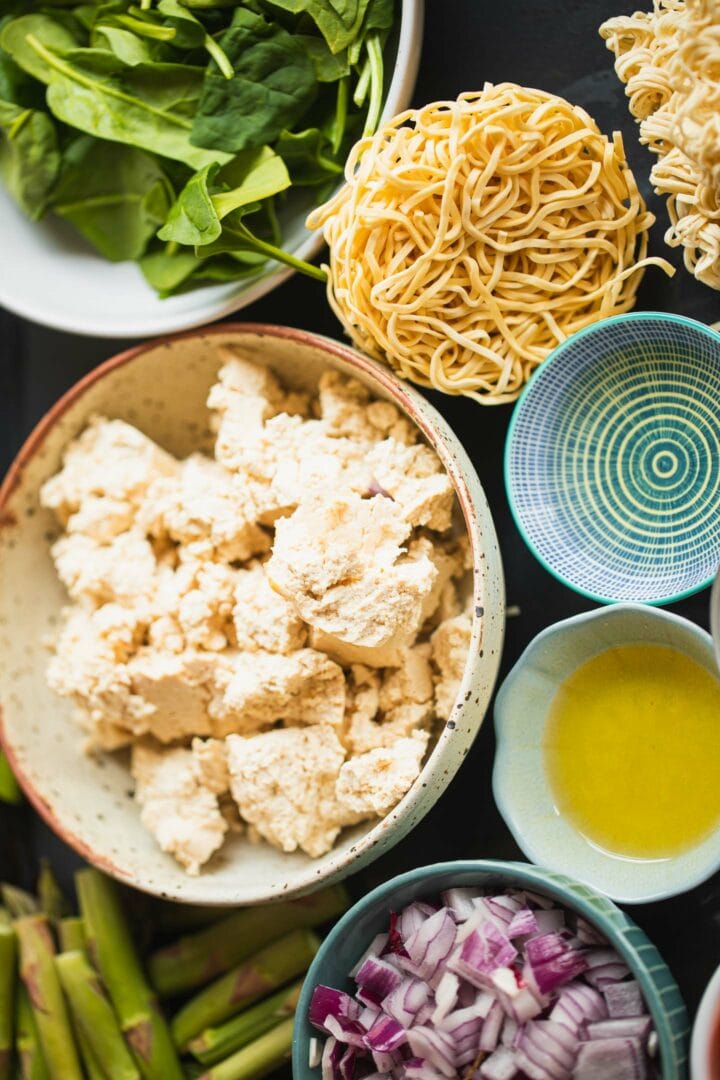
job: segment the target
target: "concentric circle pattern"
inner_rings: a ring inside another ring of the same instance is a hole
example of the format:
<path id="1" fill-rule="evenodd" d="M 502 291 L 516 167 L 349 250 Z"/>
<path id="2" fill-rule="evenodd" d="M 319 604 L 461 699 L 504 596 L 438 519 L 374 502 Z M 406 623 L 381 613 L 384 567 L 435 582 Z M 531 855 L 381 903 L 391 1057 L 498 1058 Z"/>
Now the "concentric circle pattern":
<path id="1" fill-rule="evenodd" d="M 573 588 L 601 602 L 624 601 L 667 602 L 707 585 L 720 564 L 720 335 L 698 323 L 672 316 L 635 314 L 608 320 L 579 333 L 557 348 L 534 377 L 513 414 L 506 450 L 506 485 L 516 521 L 530 547 L 551 572 Z"/>

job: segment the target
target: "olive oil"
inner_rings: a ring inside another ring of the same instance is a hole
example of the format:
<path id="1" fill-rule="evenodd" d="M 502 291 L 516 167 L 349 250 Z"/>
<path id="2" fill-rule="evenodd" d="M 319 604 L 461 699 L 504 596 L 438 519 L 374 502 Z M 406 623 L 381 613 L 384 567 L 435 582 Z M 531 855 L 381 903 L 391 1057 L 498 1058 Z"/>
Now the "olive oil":
<path id="1" fill-rule="evenodd" d="M 551 705 L 542 745 L 556 811 L 566 817 L 592 845 L 625 858 L 660 859 L 674 855 L 697 844 L 720 825 L 720 680 L 692 659 L 674 649 L 658 645 L 628 645 L 604 651 L 578 668 L 560 687 Z"/>

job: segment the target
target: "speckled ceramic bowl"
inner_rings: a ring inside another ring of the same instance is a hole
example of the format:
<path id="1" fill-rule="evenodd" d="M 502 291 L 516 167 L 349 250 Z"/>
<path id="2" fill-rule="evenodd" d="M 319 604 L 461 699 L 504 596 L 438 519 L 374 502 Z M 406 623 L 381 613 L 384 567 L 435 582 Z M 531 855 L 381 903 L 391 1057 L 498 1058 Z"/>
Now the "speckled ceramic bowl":
<path id="1" fill-rule="evenodd" d="M 496 678 L 504 625 L 503 577 L 496 536 L 487 503 L 472 465 L 459 442 L 440 415 L 417 393 L 379 365 L 341 344 L 298 330 L 269 326 L 227 324 L 134 349 L 112 358 L 74 386 L 41 421 L 19 453 L 0 491 L 0 684 L 3 744 L 27 796 L 54 830 L 83 856 L 124 882 L 172 899 L 209 904 L 258 903 L 307 891 L 369 863 L 408 833 L 439 798 L 460 765 L 482 722 Z M 301 854 L 285 855 L 265 845 L 253 846 L 239 837 L 230 839 L 199 878 L 187 877 L 171 857 L 161 853 L 140 822 L 137 808 L 129 795 L 129 773 L 119 757 L 86 758 L 79 752 L 79 732 L 71 718 L 71 704 L 50 692 L 44 679 L 48 656 L 42 642 L 56 631 L 60 611 L 66 599 L 49 556 L 49 543 L 58 528 L 51 515 L 38 507 L 38 487 L 59 468 L 62 451 L 94 412 L 122 418 L 136 425 L 179 457 L 211 442 L 205 400 L 218 370 L 218 344 L 237 346 L 251 360 L 272 366 L 288 387 L 312 388 L 328 365 L 358 377 L 379 397 L 394 401 L 418 426 L 439 455 L 453 481 L 472 546 L 474 566 L 474 617 L 471 647 L 457 703 L 418 780 L 400 804 L 383 821 L 344 832 L 333 851 L 315 861 Z"/>
<path id="2" fill-rule="evenodd" d="M 316 1033 L 306 1019 L 313 988 L 320 983 L 351 991 L 352 983 L 347 974 L 355 965 L 375 935 L 386 929 L 389 910 L 398 911 L 416 899 L 433 896 L 450 887 L 506 888 L 529 888 L 576 912 L 596 926 L 623 958 L 640 984 L 658 1034 L 662 1080 L 683 1080 L 686 1074 L 688 1018 L 678 987 L 657 950 L 642 931 L 613 903 L 590 888 L 558 873 L 521 863 L 476 860 L 443 863 L 417 869 L 394 878 L 374 890 L 356 904 L 337 924 L 323 943 L 309 970 L 298 1007 L 293 1050 L 293 1080 L 316 1080 L 321 1069 L 310 1069 L 308 1063 L 309 1041 Z"/>
<path id="3" fill-rule="evenodd" d="M 552 625 L 535 637 L 505 679 L 495 701 L 496 752 L 492 786 L 498 808 L 526 856 L 536 863 L 569 873 L 622 903 L 646 903 L 670 897 L 697 886 L 720 868 L 720 832 L 715 832 L 689 850 L 668 858 L 643 860 L 615 856 L 590 843 L 555 806 L 545 767 L 542 742 L 549 709 L 559 685 L 587 660 L 609 648 L 627 644 L 658 644 L 681 651 L 714 675 L 718 673 L 710 635 L 690 621 L 664 610 L 637 604 L 618 604 L 588 612 Z"/>

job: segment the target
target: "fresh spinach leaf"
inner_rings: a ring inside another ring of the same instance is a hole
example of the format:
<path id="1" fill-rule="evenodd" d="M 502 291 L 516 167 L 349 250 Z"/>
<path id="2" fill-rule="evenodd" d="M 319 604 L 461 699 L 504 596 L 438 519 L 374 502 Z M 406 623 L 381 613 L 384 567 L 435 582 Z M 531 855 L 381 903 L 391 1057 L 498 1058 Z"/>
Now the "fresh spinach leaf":
<path id="1" fill-rule="evenodd" d="M 141 63 L 163 62 L 167 55 L 167 50 L 162 46 L 141 37 L 123 28 L 101 23 L 93 28 L 91 36 L 91 48 L 106 48 L 116 56 L 122 63 L 132 66 Z"/>
<path id="2" fill-rule="evenodd" d="M 142 273 L 148 283 L 163 298 L 170 296 L 188 280 L 196 268 L 198 260 L 193 252 L 185 250 L 179 251 L 174 249 L 174 245 L 168 245 L 164 249 L 147 253 L 139 259 L 139 265 Z"/>
<path id="3" fill-rule="evenodd" d="M 55 182 L 60 165 L 60 156 L 54 124 L 48 114 L 38 110 L 27 109 L 7 101 L 0 101 L 0 175 L 6 188 L 24 212 L 34 219 L 39 218 L 45 210 L 50 192 Z"/>
<path id="4" fill-rule="evenodd" d="M 330 149 L 322 132 L 316 127 L 295 133 L 287 131 L 283 132 L 275 145 L 275 149 L 287 166 L 292 182 L 299 185 L 315 185 L 327 182 L 330 178 L 341 176 L 343 172 L 342 166 L 330 158 L 326 151 Z"/>
<path id="5" fill-rule="evenodd" d="M 52 74 L 47 65 L 28 41 L 28 37 L 32 36 L 46 48 L 61 52 L 74 49 L 83 43 L 83 32 L 81 24 L 76 20 L 61 19 L 61 14 L 30 14 L 21 16 L 5 24 L 0 33 L 0 47 L 8 53 L 19 67 L 36 79 L 44 83 L 51 82 Z"/>
<path id="6" fill-rule="evenodd" d="M 227 79 L 231 79 L 233 75 L 233 68 L 228 58 L 221 47 L 207 31 L 204 25 L 182 4 L 175 0 L 159 0 L 158 10 L 164 17 L 166 22 L 175 32 L 172 45 L 182 48 L 191 48 L 203 47 L 208 52 L 222 74 Z"/>
<path id="7" fill-rule="evenodd" d="M 43 109 L 45 105 L 45 94 L 43 86 L 28 76 L 7 53 L 0 49 L 0 99 L 29 108 Z"/>
<path id="8" fill-rule="evenodd" d="M 360 33 L 370 0 L 266 0 L 270 5 L 295 14 L 308 14 L 320 31 L 332 52 L 338 53 L 347 48 L 357 37 Z"/>
<path id="9" fill-rule="evenodd" d="M 171 209 L 165 224 L 158 234 L 159 239 L 186 245 L 201 246 L 217 240 L 222 232 L 222 218 L 243 207 L 246 213 L 261 201 L 287 188 L 290 184 L 290 179 L 282 159 L 267 147 L 257 151 L 246 151 L 221 170 L 213 164 L 200 171 L 188 182 Z"/>
<path id="10" fill-rule="evenodd" d="M 337 81 L 350 73 L 350 65 L 345 51 L 336 54 L 332 52 L 324 38 L 310 34 L 295 34 L 295 40 L 299 42 L 302 47 L 312 61 L 317 81 L 321 83 L 332 83 Z"/>
<path id="11" fill-rule="evenodd" d="M 197 148 L 190 143 L 191 117 L 202 82 L 202 70 L 188 65 L 139 63 L 131 68 L 104 50 L 85 49 L 68 52 L 61 57 L 30 36 L 29 43 L 46 65 L 50 83 L 47 93 L 48 106 L 55 116 L 71 126 L 101 139 L 129 144 L 180 161 L 194 169 L 200 169 L 213 162 L 227 162 L 231 156 L 220 151 Z"/>
<path id="12" fill-rule="evenodd" d="M 294 37 L 281 27 L 247 10 L 237 8 L 229 29 L 221 36 L 220 45 L 234 70 L 233 79 L 226 80 L 212 62 L 208 68 L 192 129 L 192 142 L 198 146 L 234 152 L 271 143 L 284 128 L 294 126 L 316 97 L 317 85 L 312 61 Z"/>
<path id="13" fill-rule="evenodd" d="M 136 259 L 142 255 L 149 241 L 166 218 L 173 200 L 173 189 L 155 157 L 133 147 L 82 136 L 74 142 L 65 154 L 60 178 L 53 194 L 52 209 L 71 222 L 102 255 L 112 261 Z"/>

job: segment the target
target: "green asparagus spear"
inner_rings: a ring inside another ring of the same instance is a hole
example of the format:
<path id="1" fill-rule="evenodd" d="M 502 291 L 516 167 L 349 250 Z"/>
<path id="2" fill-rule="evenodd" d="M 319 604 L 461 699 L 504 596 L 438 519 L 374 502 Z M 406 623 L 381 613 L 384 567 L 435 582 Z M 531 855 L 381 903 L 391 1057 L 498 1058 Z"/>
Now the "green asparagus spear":
<path id="1" fill-rule="evenodd" d="M 76 874 L 76 883 L 85 930 L 88 952 L 106 987 L 126 1040 L 131 1047 L 142 1076 L 149 1080 L 182 1080 L 182 1071 L 169 1031 L 139 962 L 114 884 L 97 870 L 87 869 Z"/>
<path id="2" fill-rule="evenodd" d="M 11 1074 L 11 1060 L 13 1055 L 14 1023 L 14 1003 L 16 980 L 16 936 L 6 912 L 0 909 L 0 1080 L 8 1080 Z"/>
<path id="3" fill-rule="evenodd" d="M 31 894 L 17 887 L 5 883 L 0 886 L 0 891 L 3 903 L 12 918 L 16 919 L 28 915 L 38 912 L 38 906 L 36 898 Z"/>
<path id="4" fill-rule="evenodd" d="M 316 934 L 306 930 L 296 930 L 261 950 L 200 992 L 181 1009 L 172 1022 L 172 1032 L 178 1047 L 183 1051 L 192 1039 L 209 1027 L 220 1023 L 307 970 L 320 944 Z"/>
<path id="5" fill-rule="evenodd" d="M 76 1029 L 75 1033 L 83 1066 L 89 1080 L 107 1080 L 108 1075 L 100 1065 L 90 1045 L 81 1030 Z"/>
<path id="6" fill-rule="evenodd" d="M 106 995 L 99 977 L 81 951 L 71 951 L 58 955 L 55 961 L 61 984 L 66 996 L 76 1029 L 89 1046 L 96 1061 L 102 1062 L 102 1069 L 115 1080 L 140 1080 L 140 1074 L 123 1039 L 112 1007 Z"/>
<path id="7" fill-rule="evenodd" d="M 35 1018 L 27 991 L 23 983 L 19 982 L 17 986 L 15 1016 L 15 1046 L 23 1080 L 49 1080 L 49 1074 L 39 1037 Z"/>
<path id="8" fill-rule="evenodd" d="M 280 1024 L 224 1061 L 202 1074 L 199 1080 L 258 1080 L 279 1068 L 290 1057 L 294 1022 L 291 1017 Z"/>
<path id="9" fill-rule="evenodd" d="M 54 963 L 55 949 L 49 924 L 45 915 L 32 915 L 18 919 L 15 923 L 20 955 L 20 973 L 29 995 L 49 1073 L 53 1080 L 82 1080 L 82 1072 L 70 1026 L 70 1022 Z"/>
<path id="10" fill-rule="evenodd" d="M 270 1030 L 288 1017 L 294 1015 L 302 987 L 302 979 L 283 989 L 229 1020 L 218 1027 L 206 1029 L 203 1033 L 189 1043 L 189 1050 L 198 1061 L 205 1065 L 216 1064 Z"/>
<path id="11" fill-rule="evenodd" d="M 22 803 L 22 793 L 12 771 L 5 755 L 0 749 L 0 800 L 15 805 Z"/>
<path id="12" fill-rule="evenodd" d="M 242 909 L 199 932 L 179 939 L 176 943 L 156 951 L 148 961 L 152 983 L 161 997 L 200 986 L 237 965 L 259 949 L 294 929 L 312 928 L 341 914 L 348 907 L 348 896 L 343 886 L 336 885 L 297 900 L 260 907 Z"/>
<path id="13" fill-rule="evenodd" d="M 64 952 L 77 951 L 86 952 L 85 933 L 84 926 L 82 918 L 72 916 L 63 918 L 59 922 L 57 928 L 61 951 Z"/>
<path id="14" fill-rule="evenodd" d="M 69 904 L 58 883 L 54 873 L 48 861 L 43 858 L 38 878 L 37 889 L 40 910 L 52 920 L 56 921 L 70 912 Z"/>

